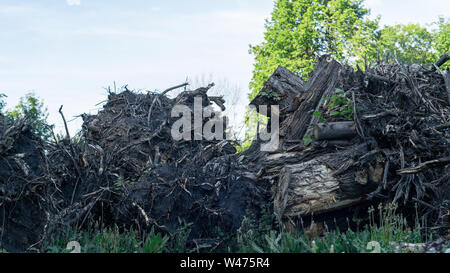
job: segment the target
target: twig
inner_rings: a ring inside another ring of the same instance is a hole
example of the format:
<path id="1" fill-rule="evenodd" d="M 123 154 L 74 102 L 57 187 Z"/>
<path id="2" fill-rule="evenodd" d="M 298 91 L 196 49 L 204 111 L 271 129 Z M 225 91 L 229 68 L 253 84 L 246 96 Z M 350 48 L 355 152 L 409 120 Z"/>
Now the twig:
<path id="1" fill-rule="evenodd" d="M 374 74 L 368 72 L 368 73 L 365 74 L 369 77 L 369 78 L 381 81 L 392 84 L 397 84 L 400 82 L 393 80 L 392 80 L 383 76 L 378 75 Z"/>
<path id="2" fill-rule="evenodd" d="M 63 120 L 65 128 L 66 134 L 66 138 L 70 140 L 70 136 L 68 128 L 66 121 L 66 120 L 62 111 L 63 105 L 61 105 L 59 109 L 59 112 Z"/>
<path id="3" fill-rule="evenodd" d="M 450 123 L 447 123 L 433 127 L 433 129 L 440 131 L 441 130 L 445 129 L 450 128 Z"/>
<path id="4" fill-rule="evenodd" d="M 354 90 L 352 90 L 352 94 L 353 108 L 354 120 L 356 124 L 356 128 L 358 133 L 360 137 L 365 138 L 365 136 L 364 132 L 360 123 L 359 116 L 358 118 L 356 104 L 355 94 Z"/>
<path id="5" fill-rule="evenodd" d="M 402 72 L 401 70 L 398 74 L 403 76 L 405 78 L 409 85 L 411 89 L 429 109 L 431 111 L 435 113 L 439 113 L 439 112 L 430 101 L 425 99 L 421 92 L 419 90 L 411 77 L 409 76 L 404 68 L 402 68 Z"/>
<path id="6" fill-rule="evenodd" d="M 164 91 L 160 94 L 158 95 L 161 96 L 162 96 L 171 91 L 188 85 L 190 84 L 186 82 L 185 83 L 169 88 Z"/>
<path id="7" fill-rule="evenodd" d="M 120 149 L 117 153 L 118 154 L 119 154 L 132 147 L 138 145 L 143 144 L 143 143 L 151 141 L 153 138 L 161 132 L 163 128 L 166 124 L 164 121 L 160 126 L 158 130 L 151 135 L 150 137 L 141 139 L 131 143 L 128 145 Z"/>
<path id="8" fill-rule="evenodd" d="M 189 85 L 190 84 L 186 82 L 184 83 L 167 89 L 161 93 L 155 96 L 149 109 L 147 119 L 148 124 L 150 127 L 150 124 L 151 114 L 154 106 L 157 100 L 158 99 L 167 93 L 173 90 Z"/>
<path id="9" fill-rule="evenodd" d="M 446 157 L 442 158 L 433 160 L 427 161 L 418 165 L 419 166 L 403 169 L 396 170 L 397 174 L 412 174 L 420 172 L 425 170 L 431 167 L 436 166 L 440 166 L 450 164 L 450 157 Z"/>
<path id="10" fill-rule="evenodd" d="M 367 115 L 362 116 L 361 119 L 364 120 L 375 119 L 380 118 L 391 115 L 393 116 L 397 116 L 400 112 L 399 110 L 389 110 L 387 111 L 375 114 Z"/>

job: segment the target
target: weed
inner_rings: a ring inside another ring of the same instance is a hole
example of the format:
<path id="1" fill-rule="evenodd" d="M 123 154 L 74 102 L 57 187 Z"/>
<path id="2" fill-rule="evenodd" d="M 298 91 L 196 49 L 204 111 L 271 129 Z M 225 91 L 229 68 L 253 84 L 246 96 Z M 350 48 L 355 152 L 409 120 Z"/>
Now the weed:
<path id="1" fill-rule="evenodd" d="M 239 229 L 233 234 L 227 234 L 218 229 L 214 234 L 227 244 L 220 249 L 212 248 L 221 252 L 263 253 L 357 253 L 378 251 L 384 253 L 401 251 L 395 247 L 404 243 L 420 243 L 429 242 L 434 239 L 432 233 L 425 228 L 426 224 L 424 220 L 419 218 L 417 211 L 414 225 L 410 227 L 402 214 L 398 212 L 396 204 L 381 204 L 376 208 L 370 207 L 368 211 L 369 223 L 355 231 L 349 229 L 343 233 L 338 229 L 330 231 L 325 224 L 325 233 L 321 236 L 309 237 L 302 230 L 295 234 L 280 232 L 276 229 L 275 219 L 267 207 L 258 217 L 248 211 Z M 132 229 L 121 232 L 118 227 L 108 228 L 96 228 L 90 231 L 79 231 L 69 230 L 57 234 L 43 242 L 42 251 L 53 253 L 70 252 L 66 247 L 68 242 L 73 241 L 79 242 L 81 246 L 81 252 L 102 253 L 187 253 L 198 252 L 211 249 L 212 245 L 206 242 L 196 243 L 193 248 L 188 240 L 191 230 L 191 223 L 186 223 L 179 218 L 179 226 L 176 231 L 165 235 L 155 232 L 154 228 L 145 234 L 141 234 Z"/>

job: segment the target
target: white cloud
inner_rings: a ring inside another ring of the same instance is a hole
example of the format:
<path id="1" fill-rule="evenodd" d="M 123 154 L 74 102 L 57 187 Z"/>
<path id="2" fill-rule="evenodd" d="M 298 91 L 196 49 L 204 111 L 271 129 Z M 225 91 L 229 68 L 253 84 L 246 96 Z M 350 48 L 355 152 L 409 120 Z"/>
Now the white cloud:
<path id="1" fill-rule="evenodd" d="M 79 6 L 81 4 L 81 0 L 66 0 L 67 4 L 71 6 Z"/>

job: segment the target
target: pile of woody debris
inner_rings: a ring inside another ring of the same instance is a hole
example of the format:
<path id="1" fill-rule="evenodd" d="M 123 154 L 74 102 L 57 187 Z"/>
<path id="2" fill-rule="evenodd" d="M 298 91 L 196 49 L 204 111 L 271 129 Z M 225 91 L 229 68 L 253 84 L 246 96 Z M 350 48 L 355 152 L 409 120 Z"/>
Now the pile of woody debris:
<path id="1" fill-rule="evenodd" d="M 274 212 L 279 221 L 290 228 L 298 228 L 298 218 L 310 215 L 334 217 L 338 211 L 357 208 L 374 200 L 398 203 L 405 207 L 417 202 L 425 214 L 433 219 L 434 226 L 449 231 L 450 189 L 450 80 L 448 72 L 438 69 L 450 58 L 446 53 L 432 68 L 419 65 L 407 65 L 396 62 L 380 62 L 373 66 L 366 67 L 365 72 L 344 66 L 327 56 L 322 56 L 306 82 L 283 67 L 279 67 L 265 84 L 258 96 L 253 99 L 251 105 L 279 105 L 280 135 L 280 146 L 278 150 L 263 155 L 260 179 L 272 185 Z"/>
<path id="2" fill-rule="evenodd" d="M 44 141 L 36 137 L 23 119 L 11 123 L 0 115 L 0 247 L 12 252 L 38 250 L 42 241 L 56 231 L 68 228 L 83 229 L 101 221 L 102 226 L 135 227 L 144 231 L 153 228 L 171 234 L 183 225 L 190 225 L 189 241 L 193 244 L 208 244 L 211 252 L 224 242 L 226 235 L 238 231 L 246 213 L 257 215 L 269 204 L 282 228 L 298 230 L 303 218 L 327 221 L 358 211 L 367 212 L 364 207 L 374 202 L 394 202 L 405 208 L 417 202 L 421 213 L 439 230 L 445 232 L 449 230 L 450 188 L 450 83 L 448 72 L 439 69 L 450 58 L 445 54 L 438 62 L 430 67 L 389 62 L 380 62 L 361 71 L 340 64 L 327 56 L 322 56 L 306 82 L 283 67 L 279 67 L 265 84 L 259 95 L 252 100 L 251 105 L 279 105 L 279 113 L 267 111 L 270 120 L 279 119 L 279 133 L 280 143 L 274 151 L 264 151 L 260 140 L 255 140 L 247 151 L 237 154 L 233 143 L 223 135 L 212 139 L 198 136 L 198 127 L 218 126 L 223 117 L 213 110 L 183 127 L 189 138 L 174 140 L 172 131 L 180 117 L 171 115 L 175 106 L 184 105 L 185 114 L 195 115 L 195 101 L 199 102 L 201 108 L 215 104 L 224 109 L 224 99 L 206 95 L 211 86 L 191 91 L 184 91 L 174 98 L 165 96 L 173 87 L 161 93 L 138 93 L 126 89 L 119 93 L 110 92 L 106 103 L 97 115 L 83 115 L 82 137 L 59 139 Z"/>

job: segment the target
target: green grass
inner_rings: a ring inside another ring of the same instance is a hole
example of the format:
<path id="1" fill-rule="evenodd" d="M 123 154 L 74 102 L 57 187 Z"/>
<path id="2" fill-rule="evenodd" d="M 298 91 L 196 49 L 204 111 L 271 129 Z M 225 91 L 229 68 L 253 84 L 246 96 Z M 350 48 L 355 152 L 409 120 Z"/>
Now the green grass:
<path id="1" fill-rule="evenodd" d="M 310 239 L 301 233 L 297 235 L 293 235 L 289 233 L 278 233 L 274 231 L 264 235 L 262 240 L 251 241 L 242 251 L 246 252 L 271 253 L 363 253 L 376 251 L 375 247 L 371 247 L 374 243 L 368 244 L 371 242 L 376 242 L 374 246 L 379 245 L 379 252 L 384 253 L 390 253 L 395 252 L 395 246 L 389 243 L 393 242 L 402 243 L 406 242 L 413 243 L 419 243 L 423 242 L 418 234 L 413 231 L 409 232 L 404 232 L 396 231 L 394 237 L 398 240 L 390 241 L 385 239 L 385 234 L 382 228 L 376 231 L 366 229 L 359 232 L 349 230 L 345 232 L 333 231 L 326 232 L 324 235 L 313 239 Z"/>
<path id="2" fill-rule="evenodd" d="M 435 235 L 425 227 L 424 221 L 419 221 L 419 217 L 416 217 L 414 226 L 410 227 L 405 219 L 401 214 L 397 213 L 397 206 L 394 204 L 379 205 L 377 209 L 371 207 L 368 212 L 369 216 L 369 224 L 365 225 L 361 231 L 354 231 L 349 228 L 344 232 L 337 230 L 331 230 L 325 225 L 325 233 L 321 236 L 310 238 L 301 232 L 294 234 L 279 232 L 272 230 L 266 230 L 253 226 L 253 229 L 249 229 L 238 238 L 242 252 L 274 253 L 357 253 L 378 252 L 385 253 L 402 252 L 402 249 L 397 249 L 397 246 L 406 243 L 416 244 L 429 242 L 434 239 Z"/>
<path id="3" fill-rule="evenodd" d="M 186 252 L 187 248 L 188 237 L 190 232 L 190 224 L 185 224 L 180 221 L 180 226 L 173 234 L 164 234 L 157 232 L 152 228 L 148 234 L 143 234 L 133 229 L 122 231 L 116 226 L 112 228 L 100 228 L 98 223 L 93 229 L 88 231 L 84 230 L 78 231 L 71 229 L 66 230 L 63 232 L 56 232 L 54 236 L 49 236 L 44 240 L 40 251 L 47 253 L 71 253 L 73 249 L 67 249 L 68 242 L 78 242 L 81 247 L 81 253 L 161 253 L 166 252 L 179 253 Z"/>
<path id="4" fill-rule="evenodd" d="M 395 247 L 403 243 L 423 243 L 428 242 L 436 238 L 434 234 L 423 226 L 427 224 L 416 216 L 415 223 L 412 227 L 408 225 L 405 218 L 397 212 L 396 204 L 388 204 L 375 208 L 371 207 L 368 212 L 369 223 L 356 232 L 348 228 L 344 233 L 338 230 L 330 230 L 325 225 L 325 233 L 321 236 L 310 238 L 302 232 L 294 234 L 274 230 L 272 223 L 273 217 L 269 213 L 258 219 L 250 215 L 244 218 L 241 228 L 234 234 L 228 235 L 218 232 L 218 236 L 226 239 L 221 247 L 213 249 L 218 252 L 257 253 L 360 253 L 374 252 L 389 253 L 406 251 Z M 67 253 L 73 251 L 65 248 L 70 241 L 75 241 L 80 244 L 82 253 L 180 253 L 209 251 L 210 246 L 206 244 L 194 247 L 187 242 L 190 232 L 190 225 L 183 224 L 180 220 L 180 228 L 172 234 L 164 234 L 156 232 L 153 228 L 149 233 L 144 234 L 132 229 L 122 231 L 118 228 L 94 228 L 90 231 L 80 231 L 68 230 L 57 234 L 44 240 L 40 251 L 48 253 Z"/>
<path id="5" fill-rule="evenodd" d="M 66 249 L 67 244 L 72 241 L 76 241 L 80 244 L 82 253 L 161 253 L 165 247 L 169 239 L 167 235 L 163 235 L 159 233 L 155 233 L 153 229 L 151 231 L 147 236 L 140 236 L 138 232 L 132 229 L 131 229 L 126 232 L 120 232 L 116 226 L 115 228 L 107 228 L 96 232 L 67 230 L 66 232 L 57 234 L 45 241 L 42 247 L 42 252 L 53 253 L 68 253 L 72 252 L 72 249 Z"/>

